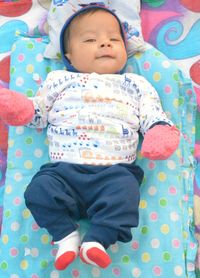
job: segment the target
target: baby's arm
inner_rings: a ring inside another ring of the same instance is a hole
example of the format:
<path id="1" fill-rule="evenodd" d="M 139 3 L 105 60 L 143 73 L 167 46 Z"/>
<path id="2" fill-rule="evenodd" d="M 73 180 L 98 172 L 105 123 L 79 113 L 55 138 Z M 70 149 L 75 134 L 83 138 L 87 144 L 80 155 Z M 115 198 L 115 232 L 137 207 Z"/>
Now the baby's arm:
<path id="1" fill-rule="evenodd" d="M 140 89 L 138 94 L 139 98 L 140 108 L 140 116 L 139 114 L 140 122 L 140 128 L 144 138 L 141 151 L 142 155 L 147 158 L 155 160 L 162 160 L 166 159 L 174 153 L 178 146 L 180 141 L 180 133 L 178 129 L 174 125 L 167 117 L 162 108 L 161 104 L 160 99 L 156 91 L 153 87 L 148 81 L 141 77 Z"/>
<path id="2" fill-rule="evenodd" d="M 50 73 L 47 78 L 43 84 L 39 89 L 35 97 L 29 98 L 22 94 L 5 88 L 0 88 L 0 118 L 7 124 L 13 126 L 28 125 L 31 127 L 44 128 L 47 124 L 47 118 L 48 112 L 51 108 L 55 99 L 51 96 L 53 95 L 49 88 L 51 83 L 52 76 Z"/>

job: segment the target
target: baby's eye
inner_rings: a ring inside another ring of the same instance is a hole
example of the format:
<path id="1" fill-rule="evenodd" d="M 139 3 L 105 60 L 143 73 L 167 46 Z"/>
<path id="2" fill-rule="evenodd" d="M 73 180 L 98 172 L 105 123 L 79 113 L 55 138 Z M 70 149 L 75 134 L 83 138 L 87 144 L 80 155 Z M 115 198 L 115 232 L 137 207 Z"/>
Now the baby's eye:
<path id="1" fill-rule="evenodd" d="M 96 42 L 96 39 L 92 38 L 90 38 L 83 41 L 86 42 L 90 42 L 88 43 L 92 42 Z"/>
<path id="2" fill-rule="evenodd" d="M 109 40 L 114 41 L 120 41 L 120 39 L 118 38 L 112 38 Z"/>

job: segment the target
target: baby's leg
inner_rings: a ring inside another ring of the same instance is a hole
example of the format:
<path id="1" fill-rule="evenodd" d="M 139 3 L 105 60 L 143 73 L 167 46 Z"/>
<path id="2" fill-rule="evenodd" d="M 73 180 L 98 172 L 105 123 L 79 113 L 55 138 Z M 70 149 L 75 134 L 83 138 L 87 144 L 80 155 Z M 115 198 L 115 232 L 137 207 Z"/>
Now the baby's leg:
<path id="1" fill-rule="evenodd" d="M 26 190 L 24 195 L 26 204 L 30 210 L 35 220 L 40 227 L 46 228 L 53 238 L 54 243 L 58 244 L 58 252 L 56 258 L 55 265 L 57 269 L 64 269 L 77 257 L 80 244 L 80 238 L 77 229 L 77 225 L 73 219 L 78 219 L 80 216 L 78 203 L 75 194 L 68 184 L 66 180 L 62 177 L 62 173 L 59 173 L 59 165 L 49 164 L 42 167 L 40 171 L 35 175 Z"/>
<path id="2" fill-rule="evenodd" d="M 88 216 L 91 221 L 90 227 L 88 231 L 84 236 L 80 251 L 80 256 L 83 261 L 87 263 L 97 265 L 103 268 L 107 267 L 112 262 L 106 250 L 109 246 L 117 241 L 127 242 L 132 239 L 131 228 L 138 226 L 139 185 L 138 181 L 142 180 L 143 173 L 141 169 L 135 166 L 131 167 L 131 166 L 116 165 L 109 167 L 104 171 L 97 173 L 93 179 L 91 176 L 91 180 L 93 192 L 93 196 L 89 198 L 88 202 L 89 206 L 87 210 Z M 140 175 L 140 179 L 135 179 L 135 174 Z M 88 192 L 87 196 L 89 196 Z"/>

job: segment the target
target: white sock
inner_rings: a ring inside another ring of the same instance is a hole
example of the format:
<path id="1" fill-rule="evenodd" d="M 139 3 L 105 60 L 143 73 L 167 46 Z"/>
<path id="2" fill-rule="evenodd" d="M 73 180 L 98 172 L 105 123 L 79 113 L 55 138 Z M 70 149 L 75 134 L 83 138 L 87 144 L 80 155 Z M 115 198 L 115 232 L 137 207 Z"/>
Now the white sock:
<path id="1" fill-rule="evenodd" d="M 55 267 L 60 270 L 65 269 L 68 265 L 74 261 L 74 260 L 78 255 L 80 245 L 81 239 L 80 241 L 80 236 L 78 232 L 79 231 L 75 231 L 73 232 L 64 238 L 59 241 L 53 243 L 58 244 L 58 250 L 56 256 L 55 263 Z"/>
<path id="2" fill-rule="evenodd" d="M 84 242 L 81 246 L 80 253 L 80 257 L 82 261 L 86 263 L 104 268 L 105 268 L 111 263 L 111 259 L 107 253 L 105 249 L 100 243 L 96 242 Z"/>

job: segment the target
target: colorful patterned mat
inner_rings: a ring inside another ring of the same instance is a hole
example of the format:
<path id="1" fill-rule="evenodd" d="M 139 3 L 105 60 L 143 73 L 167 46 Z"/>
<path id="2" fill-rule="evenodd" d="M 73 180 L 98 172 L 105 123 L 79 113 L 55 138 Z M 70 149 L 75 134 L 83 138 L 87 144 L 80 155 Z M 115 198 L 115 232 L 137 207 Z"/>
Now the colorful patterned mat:
<path id="1" fill-rule="evenodd" d="M 145 39 L 150 42 L 159 49 L 176 62 L 185 73 L 192 78 L 197 96 L 197 100 L 200 107 L 200 68 L 200 33 L 200 29 L 199 24 L 200 20 L 200 2 L 197 0 L 182 0 L 178 1 L 168 0 L 142 0 L 142 15 L 143 31 Z M 30 34 L 42 34 L 46 33 L 46 23 L 47 10 L 51 2 L 47 0 L 9 1 L 0 1 L 0 15 L 6 16 L 6 22 L 2 21 L 3 16 L 0 19 L 0 41 L 5 41 L 0 46 L 0 86 L 7 87 L 9 82 L 10 50 L 14 39 L 14 34 L 18 29 L 26 31 Z M 3 197 L 6 161 L 7 141 L 7 127 L 0 122 L 0 160 L 1 164 L 0 171 L 0 198 Z M 199 218 L 200 200 L 200 178 L 198 174 L 200 170 L 198 165 L 194 187 L 196 216 L 195 220 L 196 226 L 196 236 L 200 241 L 200 222 Z M 199 109 L 197 114 L 196 135 L 196 145 L 195 154 L 198 161 L 200 160 L 200 108 Z M 200 272 L 198 272 L 200 268 L 200 259 L 197 257 L 197 275 L 200 277 Z M 13 4 L 9 5 L 9 9 L 1 4 L 8 2 Z M 2 207 L 0 207 L 0 218 L 1 220 Z M 20 15 L 20 21 L 18 17 Z"/>

